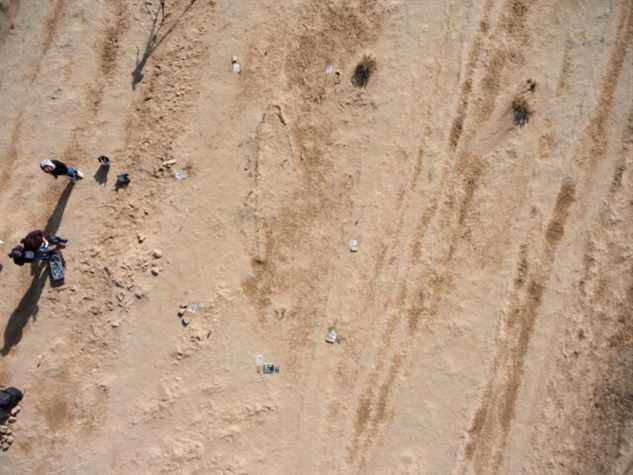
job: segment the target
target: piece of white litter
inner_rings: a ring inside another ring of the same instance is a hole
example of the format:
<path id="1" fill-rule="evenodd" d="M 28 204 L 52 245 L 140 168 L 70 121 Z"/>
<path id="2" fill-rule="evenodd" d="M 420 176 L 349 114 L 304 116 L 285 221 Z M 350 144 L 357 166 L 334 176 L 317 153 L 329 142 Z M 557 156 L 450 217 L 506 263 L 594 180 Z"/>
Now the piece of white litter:
<path id="1" fill-rule="evenodd" d="M 356 240 L 350 240 L 349 242 L 349 246 L 350 252 L 357 252 L 358 250 L 358 241 Z"/>
<path id="2" fill-rule="evenodd" d="M 176 179 L 180 181 L 181 180 L 185 179 L 187 176 L 187 175 L 184 171 L 180 170 L 177 170 L 174 175 Z"/>
<path id="3" fill-rule="evenodd" d="M 332 329 L 332 330 L 329 331 L 325 339 L 325 341 L 332 344 L 336 343 L 337 339 L 337 335 L 336 331 Z"/>
<path id="4" fill-rule="evenodd" d="M 330 75 L 333 74 L 334 70 L 333 66 L 330 64 L 329 63 L 326 67 L 325 71 L 326 75 Z"/>
<path id="5" fill-rule="evenodd" d="M 257 355 L 256 356 L 256 365 L 261 366 L 264 364 L 264 358 L 263 354 L 259 354 Z"/>
<path id="6" fill-rule="evenodd" d="M 239 63 L 238 58 L 237 56 L 232 56 L 232 60 L 231 61 L 232 65 L 232 69 L 233 73 L 239 74 L 241 71 L 241 67 Z"/>

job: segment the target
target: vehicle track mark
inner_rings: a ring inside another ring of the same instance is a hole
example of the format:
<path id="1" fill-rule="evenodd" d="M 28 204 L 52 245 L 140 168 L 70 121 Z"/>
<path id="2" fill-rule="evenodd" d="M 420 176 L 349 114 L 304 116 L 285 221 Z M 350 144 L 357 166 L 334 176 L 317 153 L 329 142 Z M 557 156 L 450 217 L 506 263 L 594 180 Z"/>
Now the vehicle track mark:
<path id="1" fill-rule="evenodd" d="M 449 134 L 449 147 L 452 151 L 456 150 L 463 131 L 464 123 L 470 102 L 471 95 L 473 90 L 473 78 L 480 55 L 481 49 L 489 29 L 490 15 L 494 1 L 492 0 L 487 0 L 482 8 L 483 10 L 479 25 L 479 29 L 475 36 L 468 54 L 468 58 L 465 69 L 464 80 L 462 86 L 455 119 L 453 121 Z"/>
<path id="2" fill-rule="evenodd" d="M 573 67 L 571 53 L 573 44 L 570 38 L 568 38 L 565 43 L 563 55 L 561 63 L 561 69 L 560 71 L 556 89 L 556 97 L 559 97 L 565 94 L 569 91 L 569 80 L 572 73 L 572 69 Z"/>
<path id="3" fill-rule="evenodd" d="M 399 310 L 388 317 L 386 330 L 378 356 L 380 362 L 368 379 L 369 383 L 364 393 L 364 400 L 371 400 L 369 413 L 373 414 L 372 423 L 363 425 L 364 433 L 355 432 L 348 453 L 349 462 L 367 460 L 366 455 L 359 455 L 362 448 L 364 454 L 378 436 L 378 431 L 384 423 L 384 418 L 377 415 L 387 413 L 387 408 L 379 409 L 381 404 L 387 404 L 389 399 L 386 395 L 391 394 L 391 385 L 401 370 L 404 356 L 415 337 L 421 321 L 435 318 L 444 295 L 453 284 L 451 267 L 459 243 L 468 237 L 467 217 L 472 208 L 476 192 L 487 170 L 486 163 L 480 156 L 462 153 L 451 171 L 460 177 L 461 197 L 457 205 L 453 204 L 454 196 L 460 195 L 450 183 L 444 190 L 446 201 L 442 202 L 456 218 L 444 220 L 442 228 L 448 235 L 448 252 L 439 262 L 441 270 L 437 271 L 424 270 L 409 299 L 406 281 L 411 280 L 408 275 L 397 277 L 402 283 L 398 293 Z M 487 119 L 495 108 L 495 101 L 499 90 L 501 73 L 509 50 L 510 60 L 517 61 L 518 54 L 513 51 L 520 46 L 516 40 L 509 49 L 498 49 L 493 54 L 482 80 L 483 99 L 477 102 L 477 107 L 472 113 L 479 121 Z M 502 12 L 502 33 L 511 32 L 515 34 L 523 28 L 527 11 L 527 2 L 506 2 Z M 384 364 L 382 360 L 390 354 L 391 363 L 381 388 L 382 399 L 369 388 L 380 380 Z M 393 351 L 397 324 L 404 319 L 406 331 L 399 336 L 399 351 Z M 419 257 L 422 250 L 417 236 L 410 245 L 411 257 Z M 424 217 L 431 219 L 438 210 L 440 201 L 432 200 Z M 470 143 L 475 132 L 464 138 L 463 143 Z M 386 310 L 390 306 L 393 299 L 389 297 L 387 301 Z M 420 235 L 424 234 L 424 227 L 419 227 Z M 516 5 L 521 7 L 517 14 Z M 414 268 L 413 263 L 407 272 Z"/>
<path id="4" fill-rule="evenodd" d="M 477 473 L 497 473 L 501 467 L 507 439 L 515 412 L 515 407 L 521 385 L 524 362 L 547 284 L 553 269 L 557 249 L 565 233 L 565 226 L 568 219 L 571 207 L 575 199 L 576 187 L 574 182 L 568 179 L 561 184 L 550 221 L 545 232 L 540 268 L 534 269 L 526 281 L 524 276 L 528 271 L 523 249 L 514 278 L 517 291 L 507 310 L 507 319 L 502 325 L 504 339 L 498 348 L 492 375 L 486 388 L 481 403 L 474 416 L 469 431 L 470 438 L 464 449 L 465 464 L 464 473 L 472 463 Z M 522 283 L 517 286 L 517 281 Z"/>
<path id="5" fill-rule="evenodd" d="M 602 80 L 597 107 L 585 131 L 589 144 L 587 148 L 577 155 L 577 162 L 580 168 L 588 167 L 587 182 L 591 180 L 596 168 L 605 156 L 608 150 L 608 125 L 614 102 L 615 91 L 624 65 L 627 49 L 633 42 L 633 2 L 623 2 L 621 19 L 616 31 L 615 45 L 612 49 L 606 68 L 606 73 Z"/>

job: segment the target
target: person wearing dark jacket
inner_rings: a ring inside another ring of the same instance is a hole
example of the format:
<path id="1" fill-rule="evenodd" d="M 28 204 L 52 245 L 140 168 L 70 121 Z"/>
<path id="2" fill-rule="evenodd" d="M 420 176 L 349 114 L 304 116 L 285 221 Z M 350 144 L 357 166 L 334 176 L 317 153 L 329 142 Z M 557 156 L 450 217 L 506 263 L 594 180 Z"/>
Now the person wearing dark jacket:
<path id="1" fill-rule="evenodd" d="M 36 252 L 43 249 L 48 250 L 49 245 L 54 245 L 58 248 L 63 248 L 67 241 L 67 240 L 55 235 L 50 235 L 44 231 L 40 230 L 35 230 L 27 234 L 27 236 L 20 241 L 23 245 L 25 250 Z"/>
<path id="2" fill-rule="evenodd" d="M 56 160 L 44 160 L 40 162 L 40 167 L 44 172 L 52 175 L 56 178 L 59 176 L 68 176 L 73 181 L 77 181 L 77 179 L 82 179 L 84 176 L 82 172 L 72 167 L 68 166 L 64 163 L 60 161 Z"/>
<path id="3" fill-rule="evenodd" d="M 18 405 L 23 398 L 23 392 L 16 388 L 12 387 L 8 387 L 0 390 L 0 410 L 8 413 L 14 408 Z"/>
<path id="4" fill-rule="evenodd" d="M 21 266 L 27 263 L 31 263 L 37 260 L 45 260 L 48 258 L 48 254 L 44 255 L 30 251 L 26 251 L 22 245 L 18 245 L 13 248 L 8 255 L 13 261 L 16 265 Z"/>

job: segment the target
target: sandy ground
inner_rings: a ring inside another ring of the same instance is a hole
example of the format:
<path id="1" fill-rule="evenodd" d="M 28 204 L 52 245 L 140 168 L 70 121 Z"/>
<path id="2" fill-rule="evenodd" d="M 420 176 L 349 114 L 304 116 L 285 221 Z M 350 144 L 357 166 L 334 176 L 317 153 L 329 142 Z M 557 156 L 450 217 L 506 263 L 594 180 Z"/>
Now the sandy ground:
<path id="1" fill-rule="evenodd" d="M 20 387 L 27 393 L 13 428 L 14 444 L 0 456 L 0 474 L 310 474 L 333 473 L 410 474 L 633 474 L 633 2 L 629 0 L 284 0 L 167 0 L 165 21 L 154 24 L 155 41 L 148 45 L 159 0 L 1 0 L 0 15 L 0 263 L 1 384 Z M 29 230 L 45 227 L 68 238 L 66 285 L 52 289 L 43 270 L 15 267 L 5 255 Z M 40 172 L 38 161 L 56 157 L 82 168 L 87 178 L 73 187 Z M 357 88 L 349 78 L 366 54 L 377 62 L 366 88 Z M 533 114 L 523 128 L 513 125 L 512 102 L 524 98 Z M 105 153 L 114 160 L 106 184 L 96 183 L 97 156 Z M 256 356 L 281 368 L 274 376 L 258 373 Z M 131 186 L 116 192 L 114 177 L 129 171 Z M 323 339 L 332 326 L 342 341 L 330 346 Z M 185 303 L 199 306 L 185 313 L 186 327 L 177 313 Z M 239 56 L 241 74 L 231 73 L 231 55 Z M 350 239 L 358 240 L 359 252 L 349 252 Z"/>

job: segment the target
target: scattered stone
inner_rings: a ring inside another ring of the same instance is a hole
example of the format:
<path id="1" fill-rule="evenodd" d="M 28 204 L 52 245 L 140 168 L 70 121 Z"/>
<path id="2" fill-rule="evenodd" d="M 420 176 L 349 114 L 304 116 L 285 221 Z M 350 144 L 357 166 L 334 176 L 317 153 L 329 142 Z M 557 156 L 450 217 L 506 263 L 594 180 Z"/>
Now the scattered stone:
<path id="1" fill-rule="evenodd" d="M 8 423 L 11 424 L 15 423 L 17 421 L 16 417 L 12 417 L 14 416 L 8 418 Z"/>
<path id="2" fill-rule="evenodd" d="M 163 255 L 162 251 L 158 249 L 156 249 L 152 251 L 152 256 L 156 259 L 160 259 Z"/>
<path id="3" fill-rule="evenodd" d="M 151 270 L 151 274 L 154 276 L 158 276 L 160 273 L 160 269 L 157 267 L 152 267 Z"/>
<path id="4" fill-rule="evenodd" d="M 181 319 L 181 323 L 183 326 L 184 327 L 188 326 L 191 322 L 192 321 L 188 318 L 184 317 Z"/>
<path id="5" fill-rule="evenodd" d="M 6 443 L 8 443 L 10 445 L 13 443 L 14 439 L 15 438 L 11 435 L 7 435 L 4 439 Z"/>
<path id="6" fill-rule="evenodd" d="M 120 322 L 116 321 L 112 321 L 114 322 L 111 322 L 111 326 L 114 328 L 116 328 L 120 326 Z"/>
<path id="7" fill-rule="evenodd" d="M 180 309 L 178 312 L 178 316 L 181 317 L 185 314 L 186 310 L 186 308 L 184 309 Z"/>
<path id="8" fill-rule="evenodd" d="M 7 434 L 9 429 L 8 428 L 7 426 L 0 426 L 0 434 Z"/>
<path id="9" fill-rule="evenodd" d="M 176 160 L 174 159 L 170 159 L 172 160 L 169 160 L 162 162 L 162 166 L 168 168 L 176 164 Z"/>
<path id="10" fill-rule="evenodd" d="M 140 233 L 139 233 L 137 237 L 139 243 L 143 243 L 145 241 L 145 237 L 144 234 Z"/>
<path id="11" fill-rule="evenodd" d="M 7 442 L 3 442 L 0 444 L 0 448 L 2 451 L 6 451 L 10 448 L 10 444 L 6 443 Z"/>

